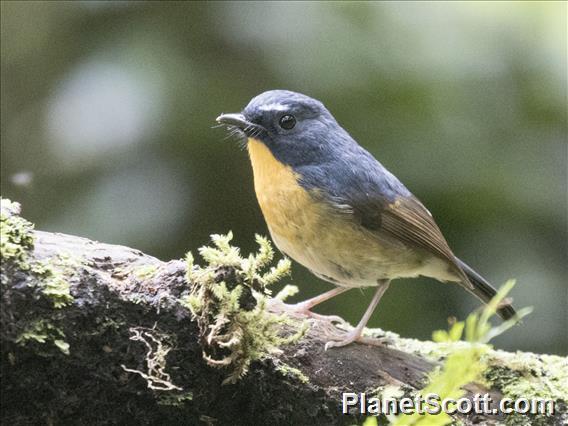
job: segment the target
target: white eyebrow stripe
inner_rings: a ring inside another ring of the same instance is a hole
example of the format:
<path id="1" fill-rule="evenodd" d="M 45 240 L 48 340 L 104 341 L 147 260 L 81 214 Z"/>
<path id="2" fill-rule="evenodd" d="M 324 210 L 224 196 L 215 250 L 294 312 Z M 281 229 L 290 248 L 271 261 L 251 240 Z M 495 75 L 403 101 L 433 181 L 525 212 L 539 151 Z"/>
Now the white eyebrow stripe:
<path id="1" fill-rule="evenodd" d="M 278 111 L 285 111 L 289 108 L 287 106 L 282 104 L 276 103 L 270 103 L 272 104 L 263 105 L 259 107 L 260 110 L 265 111 L 269 111 L 273 110 Z"/>

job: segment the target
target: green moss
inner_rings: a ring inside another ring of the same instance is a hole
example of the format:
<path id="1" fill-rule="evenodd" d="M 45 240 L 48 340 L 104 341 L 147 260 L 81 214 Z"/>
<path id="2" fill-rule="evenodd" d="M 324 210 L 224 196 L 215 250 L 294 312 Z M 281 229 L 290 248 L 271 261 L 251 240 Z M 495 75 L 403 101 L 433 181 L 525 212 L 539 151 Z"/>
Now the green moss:
<path id="1" fill-rule="evenodd" d="M 276 315 L 267 310 L 266 305 L 270 291 L 267 287 L 288 275 L 290 270 L 290 260 L 281 259 L 276 265 L 266 270 L 273 259 L 274 253 L 268 239 L 256 235 L 259 251 L 245 258 L 241 256 L 238 248 L 231 245 L 232 233 L 225 235 L 212 235 L 213 246 L 202 247 L 198 250 L 207 264 L 204 268 L 194 264 L 194 259 L 190 252 L 187 256 L 187 278 L 191 285 L 191 293 L 180 301 L 182 305 L 190 310 L 200 329 L 200 338 L 204 358 L 210 366 L 229 369 L 229 374 L 223 383 L 233 383 L 246 373 L 252 361 L 265 357 L 280 351 L 281 346 L 297 340 L 305 333 L 306 327 L 302 326 L 297 333 L 287 336 L 282 335 L 283 325 L 292 324 L 293 320 L 284 315 Z"/>
<path id="2" fill-rule="evenodd" d="M 286 377 L 292 377 L 299 380 L 302 383 L 306 384 L 310 382 L 309 378 L 300 370 L 287 364 L 283 362 L 279 362 L 276 368 L 277 371 L 281 373 Z"/>
<path id="3" fill-rule="evenodd" d="M 509 353 L 501 351 L 493 351 L 487 358 L 488 368 L 484 373 L 484 378 L 493 386 L 501 391 L 505 397 L 513 399 L 523 398 L 534 399 L 541 398 L 556 401 L 556 407 L 566 406 L 568 400 L 568 358 L 551 355 L 540 355 L 529 353 Z M 507 417 L 507 424 L 512 425 L 530 424 L 534 425 L 550 423 L 550 418 L 545 415 L 525 415 L 515 414 Z"/>
<path id="4" fill-rule="evenodd" d="M 148 279 L 154 276 L 158 269 L 157 265 L 149 264 L 134 269 L 133 273 L 135 277 L 141 280 L 146 279 Z"/>
<path id="5" fill-rule="evenodd" d="M 61 308 L 72 302 L 73 298 L 70 294 L 69 285 L 64 272 L 69 266 L 70 256 L 59 256 L 54 259 L 46 260 L 37 260 L 30 254 L 34 248 L 35 239 L 33 232 L 34 226 L 30 222 L 19 216 L 20 210 L 19 204 L 6 199 L 1 199 L 0 228 L 0 249 L 2 257 L 1 273 L 2 279 L 2 285 L 7 285 L 8 277 L 15 271 L 26 271 L 26 276 L 30 278 L 27 282 L 30 287 L 38 289 L 40 295 L 50 301 L 54 308 Z M 33 342 L 42 344 L 51 343 L 65 354 L 69 354 L 69 345 L 65 340 L 65 335 L 55 324 L 52 320 L 45 318 L 27 320 L 24 326 L 25 330 L 16 338 L 16 342 L 21 345 L 28 345 Z"/>
<path id="6" fill-rule="evenodd" d="M 86 265 L 85 260 L 81 257 L 76 256 L 70 253 L 62 251 L 63 252 L 59 252 L 52 262 L 54 266 L 63 270 L 67 274 L 72 274 L 81 267 Z"/>
<path id="7" fill-rule="evenodd" d="M 24 346 L 32 342 L 43 344 L 49 342 L 53 343 L 58 349 L 66 355 L 69 355 L 69 344 L 64 340 L 65 336 L 63 332 L 48 321 L 44 319 L 33 322 L 16 340 L 16 343 Z"/>
<path id="8" fill-rule="evenodd" d="M 152 278 L 158 270 L 158 265 L 152 264 L 146 264 L 148 265 L 139 266 L 127 265 L 123 267 L 117 267 L 113 268 L 113 276 L 122 279 L 132 276 L 139 280 L 144 280 Z"/>
<path id="9" fill-rule="evenodd" d="M 157 395 L 157 403 L 160 405 L 178 407 L 183 407 L 187 403 L 193 400 L 193 392 L 189 391 L 190 392 L 172 393 L 161 393 Z"/>
<path id="10" fill-rule="evenodd" d="M 28 253 L 34 248 L 33 224 L 24 219 L 19 216 L 20 210 L 20 205 L 7 199 L 0 199 L 0 252 L 3 260 L 2 264 L 7 263 L 15 264 L 21 270 L 29 270 L 28 257 Z"/>
<path id="11" fill-rule="evenodd" d="M 71 296 L 69 283 L 65 278 L 65 274 L 61 267 L 57 266 L 57 262 L 52 260 L 50 261 L 47 260 L 43 261 L 36 261 L 31 263 L 30 269 L 38 278 L 41 284 L 43 294 L 52 301 L 54 308 L 61 308 L 67 305 L 73 301 L 73 297 Z"/>
<path id="12" fill-rule="evenodd" d="M 34 248 L 33 224 L 19 216 L 20 210 L 19 204 L 6 199 L 1 199 L 0 228 L 0 250 L 2 257 L 2 277 L 6 276 L 4 268 L 10 266 L 25 271 L 30 271 L 35 278 L 35 282 L 39 285 L 44 296 L 50 300 L 55 308 L 61 308 L 72 302 L 73 298 L 70 293 L 69 284 L 65 277 L 64 271 L 73 258 L 66 256 L 58 256 L 56 260 L 46 261 L 34 260 L 30 253 Z"/>

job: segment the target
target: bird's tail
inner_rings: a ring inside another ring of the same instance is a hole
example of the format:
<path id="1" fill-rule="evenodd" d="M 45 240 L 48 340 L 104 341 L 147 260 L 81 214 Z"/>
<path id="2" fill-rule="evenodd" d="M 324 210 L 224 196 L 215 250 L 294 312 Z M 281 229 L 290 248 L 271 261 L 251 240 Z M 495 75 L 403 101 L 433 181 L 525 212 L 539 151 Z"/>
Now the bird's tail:
<path id="1" fill-rule="evenodd" d="M 481 276 L 470 267 L 458 258 L 456 258 L 457 263 L 466 275 L 473 286 L 473 289 L 469 288 L 468 290 L 479 299 L 485 303 L 488 303 L 497 293 L 496 289 Z M 515 310 L 511 304 L 511 300 L 504 299 L 497 310 L 498 315 L 504 320 L 507 320 L 513 318 L 517 315 Z"/>

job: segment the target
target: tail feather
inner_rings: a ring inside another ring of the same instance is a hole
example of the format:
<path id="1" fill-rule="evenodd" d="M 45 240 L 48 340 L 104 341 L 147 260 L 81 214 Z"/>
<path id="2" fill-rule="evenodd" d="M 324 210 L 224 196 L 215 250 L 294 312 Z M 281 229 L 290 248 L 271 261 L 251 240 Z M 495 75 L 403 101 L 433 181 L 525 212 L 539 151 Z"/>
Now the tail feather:
<path id="1" fill-rule="evenodd" d="M 475 296 L 485 303 L 488 303 L 497 293 L 496 289 L 480 275 L 458 258 L 455 258 L 458 264 L 470 281 L 473 286 L 473 289 L 467 289 Z M 504 320 L 507 320 L 516 317 L 517 314 L 510 301 L 505 299 L 497 310 L 498 315 Z"/>

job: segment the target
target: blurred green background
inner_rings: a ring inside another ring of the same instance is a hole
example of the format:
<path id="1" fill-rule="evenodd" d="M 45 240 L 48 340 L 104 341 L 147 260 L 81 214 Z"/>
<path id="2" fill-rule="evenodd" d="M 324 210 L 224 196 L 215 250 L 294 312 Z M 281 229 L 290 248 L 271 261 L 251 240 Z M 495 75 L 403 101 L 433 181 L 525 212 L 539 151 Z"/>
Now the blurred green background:
<path id="1" fill-rule="evenodd" d="M 303 92 L 323 101 L 341 124 L 419 197 L 433 213 L 455 252 L 498 286 L 510 277 L 519 280 L 513 294 L 517 307 L 535 306 L 534 314 L 494 343 L 500 348 L 564 354 L 568 353 L 567 138 L 566 2 L 315 3 L 55 2 L 10 1 L 1 3 L 1 195 L 22 202 L 24 216 L 36 223 L 38 229 L 75 234 L 101 241 L 136 247 L 161 259 L 178 258 L 208 242 L 209 234 L 234 230 L 236 243 L 246 252 L 255 249 L 253 234 L 268 232 L 256 202 L 248 156 L 221 129 L 211 128 L 218 113 L 239 111 L 254 96 L 268 89 L 282 88 Z M 409 337 L 429 338 L 433 329 L 445 328 L 448 316 L 463 317 L 479 304 L 460 288 L 426 279 L 401 280 L 392 285 L 370 323 Z M 323 305 L 318 311 L 339 314 L 356 323 L 372 294 L 355 290 Z M 291 281 L 301 287 L 300 300 L 331 288 L 295 263 Z"/>

